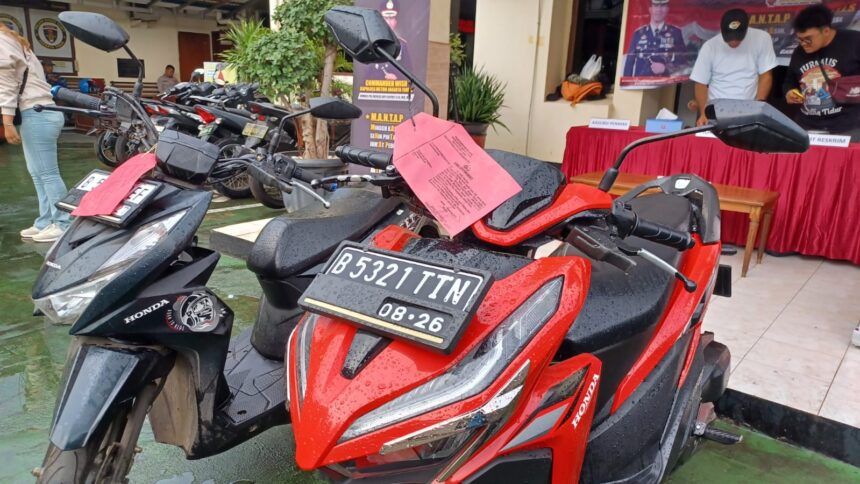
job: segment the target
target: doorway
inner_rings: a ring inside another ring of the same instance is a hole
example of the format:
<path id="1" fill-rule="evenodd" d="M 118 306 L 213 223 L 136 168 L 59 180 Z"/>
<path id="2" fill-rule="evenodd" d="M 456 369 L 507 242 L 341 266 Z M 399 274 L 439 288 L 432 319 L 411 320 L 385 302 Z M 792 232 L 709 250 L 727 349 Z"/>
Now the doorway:
<path id="1" fill-rule="evenodd" d="M 194 69 L 203 67 L 203 62 L 208 62 L 212 60 L 210 35 L 204 33 L 178 32 L 179 56 L 179 81 L 189 81 Z"/>

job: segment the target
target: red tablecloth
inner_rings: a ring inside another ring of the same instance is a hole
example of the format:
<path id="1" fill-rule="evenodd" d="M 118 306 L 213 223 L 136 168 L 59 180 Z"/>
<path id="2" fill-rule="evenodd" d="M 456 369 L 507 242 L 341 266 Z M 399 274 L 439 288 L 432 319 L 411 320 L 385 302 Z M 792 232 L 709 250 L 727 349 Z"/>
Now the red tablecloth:
<path id="1" fill-rule="evenodd" d="M 851 261 L 860 265 L 860 144 L 853 144 L 847 148 L 837 148 L 813 146 L 804 154 L 760 154 L 732 148 L 715 139 L 691 135 L 643 146 L 630 153 L 620 171 L 658 176 L 682 173 L 696 174 L 711 182 L 752 188 L 772 190 L 780 194 L 766 248 L 781 253 L 797 253 Z M 568 177 L 608 168 L 627 144 L 648 135 L 641 128 L 628 131 L 617 131 L 574 127 L 569 130 L 562 169 Z M 722 212 L 722 238 L 726 242 L 744 246 L 748 227 L 748 215 Z"/>

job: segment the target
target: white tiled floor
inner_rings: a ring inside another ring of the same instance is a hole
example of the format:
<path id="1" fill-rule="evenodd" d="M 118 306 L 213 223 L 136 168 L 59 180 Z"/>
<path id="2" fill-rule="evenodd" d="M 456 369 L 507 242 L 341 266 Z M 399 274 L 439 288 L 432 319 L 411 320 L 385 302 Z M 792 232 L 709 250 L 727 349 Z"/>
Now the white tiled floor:
<path id="1" fill-rule="evenodd" d="M 721 263 L 733 265 L 733 298 L 714 297 L 705 318 L 704 329 L 714 332 L 716 339 L 727 345 L 732 353 L 732 371 L 729 386 L 737 390 L 860 428 L 860 348 L 850 345 L 851 333 L 860 319 L 860 267 L 851 264 L 801 256 L 779 257 L 766 256 L 762 264 L 752 266 L 746 278 L 739 278 L 743 250 L 736 255 L 722 258 Z"/>

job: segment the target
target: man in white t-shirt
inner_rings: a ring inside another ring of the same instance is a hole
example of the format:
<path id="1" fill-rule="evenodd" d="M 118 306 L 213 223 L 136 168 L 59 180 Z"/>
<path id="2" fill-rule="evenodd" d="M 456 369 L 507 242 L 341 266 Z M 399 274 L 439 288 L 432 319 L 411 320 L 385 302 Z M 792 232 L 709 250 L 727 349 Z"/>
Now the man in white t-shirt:
<path id="1" fill-rule="evenodd" d="M 721 99 L 766 100 L 771 90 L 773 80 L 771 71 L 777 64 L 771 36 L 766 32 L 756 29 L 749 29 L 749 15 L 742 9 L 732 9 L 725 12 L 721 20 L 721 35 L 716 36 L 705 42 L 700 50 L 690 77 L 695 83 L 695 99 L 698 111 L 697 126 L 707 124 L 705 110 L 708 100 Z"/>

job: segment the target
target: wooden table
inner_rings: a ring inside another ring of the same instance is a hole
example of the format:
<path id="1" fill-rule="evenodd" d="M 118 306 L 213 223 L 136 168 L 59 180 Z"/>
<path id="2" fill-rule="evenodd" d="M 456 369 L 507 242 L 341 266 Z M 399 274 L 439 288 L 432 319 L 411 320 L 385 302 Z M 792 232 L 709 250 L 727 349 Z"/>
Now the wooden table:
<path id="1" fill-rule="evenodd" d="M 757 263 L 761 263 L 764 255 L 765 245 L 769 232 L 775 206 L 779 196 L 777 192 L 717 184 L 713 184 L 717 191 L 721 210 L 744 213 L 748 214 L 750 222 L 747 237 L 742 270 L 742 277 L 746 276 L 755 246 L 756 239 L 760 224 L 762 229 L 758 250 Z M 626 173 L 620 173 L 610 192 L 613 195 L 621 196 L 638 185 L 656 179 L 652 176 Z M 597 187 L 604 173 L 596 171 L 577 176 L 571 177 L 571 181 Z"/>

